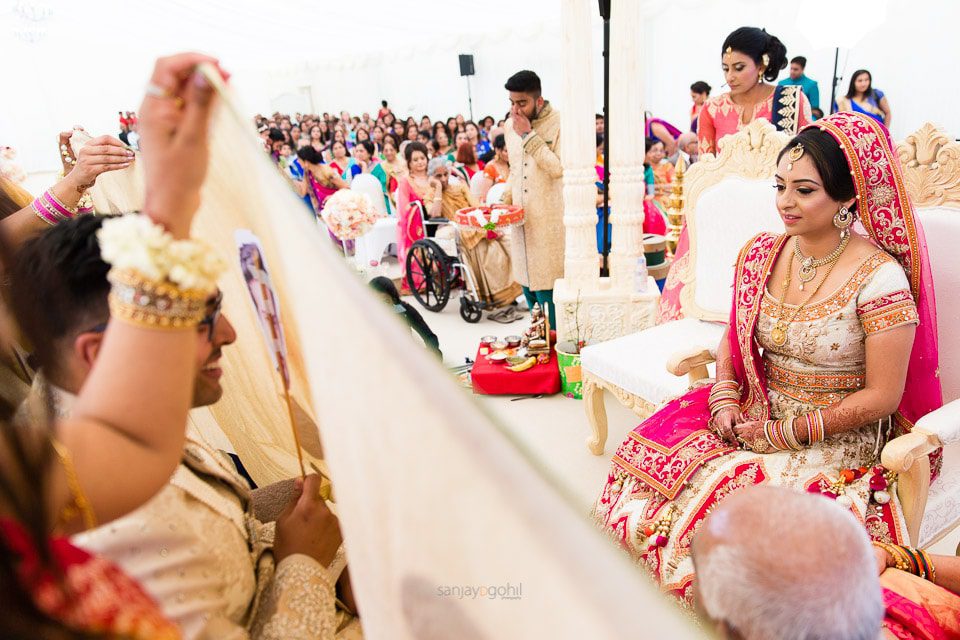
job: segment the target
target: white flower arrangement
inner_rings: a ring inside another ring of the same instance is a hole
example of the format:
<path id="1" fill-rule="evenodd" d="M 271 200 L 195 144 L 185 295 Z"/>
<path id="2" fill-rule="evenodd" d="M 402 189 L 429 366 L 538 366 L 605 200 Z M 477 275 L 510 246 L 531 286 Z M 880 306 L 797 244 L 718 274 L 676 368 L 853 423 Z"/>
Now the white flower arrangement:
<path id="1" fill-rule="evenodd" d="M 153 222 L 147 215 L 130 214 L 120 217 L 105 220 L 97 235 L 103 260 L 118 270 L 134 269 L 147 279 L 156 282 L 168 281 L 185 290 L 215 291 L 218 279 L 227 266 L 208 245 L 197 239 L 176 240 L 161 226 Z"/>
<path id="2" fill-rule="evenodd" d="M 340 240 L 353 240 L 367 233 L 381 216 L 374 208 L 370 199 L 366 194 L 358 193 L 349 189 L 341 189 L 328 198 L 325 203 L 321 215 L 324 222 L 333 234 Z"/>

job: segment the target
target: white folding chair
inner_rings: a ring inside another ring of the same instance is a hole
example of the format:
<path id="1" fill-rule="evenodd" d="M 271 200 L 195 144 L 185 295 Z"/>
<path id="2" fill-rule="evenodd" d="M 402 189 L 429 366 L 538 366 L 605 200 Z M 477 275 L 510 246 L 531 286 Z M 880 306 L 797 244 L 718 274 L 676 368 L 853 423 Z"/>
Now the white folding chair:
<path id="1" fill-rule="evenodd" d="M 383 215 L 388 215 L 384 194 L 380 181 L 372 175 L 362 173 L 355 176 L 350 186 L 351 190 L 368 195 L 377 211 Z"/>

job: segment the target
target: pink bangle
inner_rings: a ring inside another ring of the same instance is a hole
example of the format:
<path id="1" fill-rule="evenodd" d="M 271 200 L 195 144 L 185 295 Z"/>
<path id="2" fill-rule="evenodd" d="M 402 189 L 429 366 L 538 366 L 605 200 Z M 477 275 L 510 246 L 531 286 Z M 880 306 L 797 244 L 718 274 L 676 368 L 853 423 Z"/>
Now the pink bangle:
<path id="1" fill-rule="evenodd" d="M 55 225 L 70 218 L 66 217 L 47 206 L 45 202 L 38 197 L 32 202 L 31 206 L 37 216 L 45 222 L 51 225 Z"/>
<path id="2" fill-rule="evenodd" d="M 66 207 L 65 205 L 54 196 L 51 190 L 47 190 L 42 196 L 45 202 L 54 208 L 58 212 L 67 218 L 71 218 L 75 216 L 78 210 Z"/>

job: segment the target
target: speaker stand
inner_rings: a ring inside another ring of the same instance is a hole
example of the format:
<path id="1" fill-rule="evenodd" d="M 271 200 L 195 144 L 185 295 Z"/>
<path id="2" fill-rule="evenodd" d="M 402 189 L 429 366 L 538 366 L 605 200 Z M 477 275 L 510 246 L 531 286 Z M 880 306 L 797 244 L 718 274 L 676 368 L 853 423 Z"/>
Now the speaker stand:
<path id="1" fill-rule="evenodd" d="M 470 121 L 474 121 L 472 106 L 472 97 L 470 81 L 470 76 L 468 75 L 464 77 L 466 77 L 468 93 L 468 100 L 470 117 Z"/>

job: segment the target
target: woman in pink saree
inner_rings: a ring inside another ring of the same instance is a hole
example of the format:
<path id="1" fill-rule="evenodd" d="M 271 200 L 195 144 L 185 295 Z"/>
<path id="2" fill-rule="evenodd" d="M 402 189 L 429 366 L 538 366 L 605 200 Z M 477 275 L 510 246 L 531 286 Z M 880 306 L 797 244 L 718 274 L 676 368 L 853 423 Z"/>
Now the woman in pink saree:
<path id="1" fill-rule="evenodd" d="M 406 277 L 406 257 L 414 242 L 426 237 L 422 215 L 439 203 L 440 195 L 439 183 L 427 176 L 428 155 L 426 146 L 419 142 L 409 142 L 404 152 L 409 174 L 398 179 L 397 199 L 398 225 L 398 258 L 401 264 L 403 281 L 401 289 L 405 292 L 408 288 Z M 419 282 L 415 282 L 415 286 L 419 286 Z"/>
<path id="2" fill-rule="evenodd" d="M 615 453 L 608 479 L 595 505 L 595 519 L 653 575 L 664 590 L 688 602 L 693 575 L 689 542 L 708 512 L 729 494 L 743 487 L 768 483 L 822 494 L 849 509 L 875 540 L 899 543 L 907 536 L 893 477 L 879 464 L 879 453 L 888 438 L 910 430 L 917 419 L 941 405 L 933 290 L 924 237 L 904 188 L 899 160 L 885 127 L 869 117 L 841 112 L 808 126 L 781 151 L 776 178 L 777 206 L 785 227 L 785 234 L 760 233 L 742 248 L 737 263 L 730 323 L 718 350 L 716 383 L 695 389 L 667 404 L 631 432 Z M 850 224 L 859 216 L 868 237 L 850 231 Z"/>

